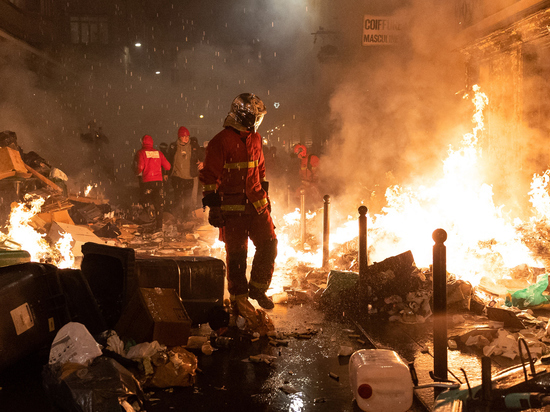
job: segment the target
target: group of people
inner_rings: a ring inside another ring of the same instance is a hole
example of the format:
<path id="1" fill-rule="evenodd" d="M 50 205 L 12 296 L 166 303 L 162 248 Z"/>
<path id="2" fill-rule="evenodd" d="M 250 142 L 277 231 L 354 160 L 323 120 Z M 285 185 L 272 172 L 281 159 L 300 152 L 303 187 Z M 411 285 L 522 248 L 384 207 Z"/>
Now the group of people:
<path id="1" fill-rule="evenodd" d="M 249 316 L 255 312 L 248 298 L 255 299 L 263 309 L 272 309 L 275 305 L 266 294 L 271 282 L 277 250 L 277 239 L 271 215 L 271 206 L 269 198 L 269 183 L 266 178 L 266 170 L 261 136 L 257 131 L 266 113 L 265 105 L 258 96 L 245 92 L 234 99 L 221 131 L 210 141 L 202 159 L 199 150 L 190 143 L 189 131 L 184 127 L 180 127 L 176 144 L 165 154 L 160 150 L 154 149 L 152 136 L 146 135 L 142 138 L 142 149 L 136 154 L 136 174 L 141 177 L 142 194 L 153 200 L 157 230 L 162 230 L 163 220 L 163 182 L 168 174 L 173 183 L 176 208 L 184 204 L 192 190 L 192 182 L 196 172 L 203 187 L 202 206 L 208 209 L 208 220 L 211 225 L 218 228 L 220 240 L 225 242 L 228 291 L 230 296 L 231 310 L 234 320 L 238 315 Z M 256 248 L 249 279 L 247 279 L 247 255 L 248 239 L 252 240 Z"/>
<path id="2" fill-rule="evenodd" d="M 205 154 L 204 148 L 199 145 L 198 141 L 195 137 L 191 137 L 188 129 L 182 126 L 178 130 L 178 139 L 169 146 L 165 143 L 161 143 L 158 150 L 154 148 L 153 139 L 149 134 L 142 137 L 142 148 L 136 153 L 136 173 L 140 178 L 140 203 L 146 207 L 152 205 L 154 210 L 156 227 L 158 231 L 162 231 L 164 210 L 167 206 L 179 223 L 184 223 L 189 219 L 195 206 L 193 192 L 199 171 L 202 167 Z M 164 182 L 169 182 L 172 190 L 166 190 Z M 172 194 L 167 199 L 167 193 Z"/>

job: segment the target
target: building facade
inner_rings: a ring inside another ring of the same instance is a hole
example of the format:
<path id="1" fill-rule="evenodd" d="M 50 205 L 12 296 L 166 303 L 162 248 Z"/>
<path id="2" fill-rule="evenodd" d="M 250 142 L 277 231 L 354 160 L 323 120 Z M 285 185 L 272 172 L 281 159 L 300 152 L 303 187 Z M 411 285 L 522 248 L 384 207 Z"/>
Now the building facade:
<path id="1" fill-rule="evenodd" d="M 482 142 L 485 156 L 494 177 L 495 192 L 511 198 L 516 188 L 529 188 L 529 183 L 534 174 L 541 174 L 550 166 L 550 85 L 548 80 L 550 72 L 550 1 L 510 0 L 502 2 L 461 0 L 457 4 L 457 20 L 461 29 L 457 37 L 456 47 L 464 56 L 467 88 L 477 83 L 489 99 Z M 528 197 L 517 200 L 519 208 L 529 207 Z"/>

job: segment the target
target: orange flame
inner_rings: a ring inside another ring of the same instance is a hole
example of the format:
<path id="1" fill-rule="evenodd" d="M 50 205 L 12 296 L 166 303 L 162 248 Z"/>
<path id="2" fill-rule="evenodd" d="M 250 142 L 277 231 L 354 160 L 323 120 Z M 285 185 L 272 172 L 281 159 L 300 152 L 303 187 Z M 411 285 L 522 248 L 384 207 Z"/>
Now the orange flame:
<path id="1" fill-rule="evenodd" d="M 31 257 L 31 261 L 51 263 L 63 268 L 73 267 L 74 263 L 74 256 L 68 246 L 72 241 L 72 236 L 68 234 L 60 239 L 57 244 L 52 247 L 46 239 L 46 234 L 42 234 L 35 230 L 31 225 L 32 218 L 40 212 L 41 208 L 45 201 L 45 199 L 39 196 L 26 194 L 23 202 L 12 205 L 7 234 L 0 233 L 0 238 L 5 239 L 9 238 L 20 245 L 22 249 L 28 251 Z"/>
<path id="2" fill-rule="evenodd" d="M 435 229 L 442 228 L 447 232 L 447 270 L 460 278 L 470 281 L 475 287 L 484 275 L 501 278 L 508 277 L 508 269 L 523 264 L 541 268 L 541 262 L 534 258 L 524 243 L 518 228 L 521 222 L 518 218 L 513 221 L 503 214 L 503 206 L 494 205 L 492 187 L 482 181 L 480 135 L 484 129 L 483 112 L 489 101 L 477 85 L 473 87 L 474 94 L 471 100 L 475 108 L 473 118 L 474 126 L 472 132 L 465 134 L 458 149 L 449 148 L 448 157 L 443 163 L 442 176 L 431 186 L 404 187 L 396 185 L 388 188 L 385 195 L 387 203 L 381 213 L 367 216 L 369 261 L 379 261 L 411 249 L 418 267 L 428 267 L 432 262 L 433 239 L 432 234 Z M 550 170 L 539 176 L 535 175 L 530 194 L 532 203 L 544 217 L 550 216 L 550 198 L 546 191 L 550 176 Z M 310 253 L 307 258 L 303 252 L 292 252 L 292 240 L 282 236 L 278 242 L 283 252 L 278 260 L 278 264 L 288 264 L 291 255 L 297 260 L 321 266 L 320 251 Z M 359 236 L 357 219 L 349 218 L 349 222 L 331 231 L 331 249 L 338 242 L 344 243 Z"/>

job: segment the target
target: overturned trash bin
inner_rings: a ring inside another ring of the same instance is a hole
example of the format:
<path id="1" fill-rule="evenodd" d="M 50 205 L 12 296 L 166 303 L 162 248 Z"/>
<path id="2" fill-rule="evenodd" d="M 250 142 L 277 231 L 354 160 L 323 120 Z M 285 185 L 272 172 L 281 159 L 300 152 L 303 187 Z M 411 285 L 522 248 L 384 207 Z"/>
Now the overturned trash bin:
<path id="1" fill-rule="evenodd" d="M 174 289 L 178 294 L 193 324 L 208 323 L 210 310 L 216 306 L 223 306 L 225 271 L 225 264 L 222 260 L 210 257 L 185 256 L 181 257 L 138 257 L 133 248 L 122 248 L 89 242 L 82 246 L 83 258 L 81 268 L 97 301 L 108 327 L 113 328 L 119 319 L 123 310 L 140 288 L 163 288 Z"/>

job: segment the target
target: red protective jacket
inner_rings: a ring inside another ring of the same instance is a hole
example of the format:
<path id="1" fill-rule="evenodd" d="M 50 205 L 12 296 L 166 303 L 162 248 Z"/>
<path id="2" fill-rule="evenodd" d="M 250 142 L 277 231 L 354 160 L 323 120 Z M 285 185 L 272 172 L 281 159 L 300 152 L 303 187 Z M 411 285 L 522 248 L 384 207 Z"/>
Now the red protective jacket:
<path id="1" fill-rule="evenodd" d="M 153 148 L 153 140 L 151 136 L 145 135 L 142 140 L 142 149 L 139 150 L 136 155 L 136 174 L 141 176 L 143 182 L 162 181 L 163 179 L 162 169 L 167 170 L 171 168 L 170 164 L 162 152 Z"/>
<path id="2" fill-rule="evenodd" d="M 300 177 L 302 181 L 313 182 L 317 182 L 317 175 L 320 159 L 315 155 L 308 155 L 305 157 L 300 159 Z"/>
<path id="3" fill-rule="evenodd" d="M 261 183 L 266 181 L 264 157 L 262 147 L 262 139 L 259 133 L 247 132 L 238 132 L 231 127 L 227 127 L 215 136 L 209 143 L 206 149 L 206 155 L 203 168 L 198 176 L 203 186 L 203 195 L 206 196 L 216 191 L 220 194 L 221 202 L 221 209 L 226 212 L 244 212 L 247 203 L 251 203 L 259 214 L 268 206 L 267 194 L 262 187 Z"/>

